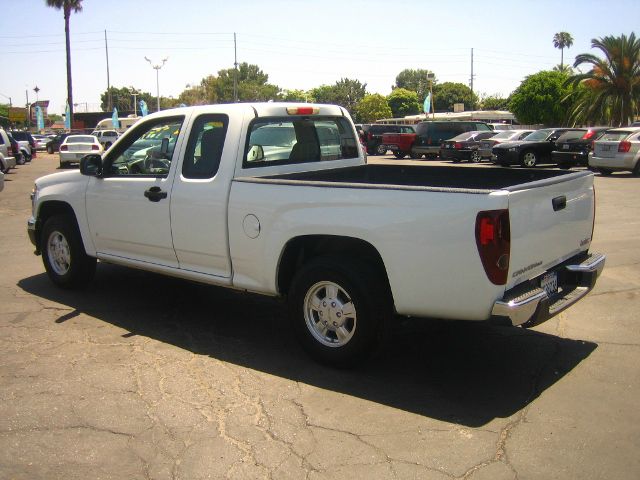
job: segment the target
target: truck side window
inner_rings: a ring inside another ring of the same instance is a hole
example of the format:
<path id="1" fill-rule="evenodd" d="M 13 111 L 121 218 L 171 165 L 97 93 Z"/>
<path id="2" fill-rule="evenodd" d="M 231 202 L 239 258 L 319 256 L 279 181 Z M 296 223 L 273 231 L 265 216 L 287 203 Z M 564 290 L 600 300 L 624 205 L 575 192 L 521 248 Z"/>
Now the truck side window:
<path id="1" fill-rule="evenodd" d="M 294 118 L 258 118 L 251 125 L 243 163 L 243 168 L 335 160 L 358 157 L 358 151 L 356 138 L 350 123 L 342 117 L 302 117 Z"/>
<path id="2" fill-rule="evenodd" d="M 182 173 L 185 178 L 196 179 L 206 179 L 214 177 L 218 170 L 222 154 L 228 123 L 228 116 L 219 114 L 203 115 L 197 118 L 194 122 L 188 142 L 185 156 L 182 168 Z"/>
<path id="3" fill-rule="evenodd" d="M 184 117 L 172 117 L 141 125 L 137 128 L 134 134 L 129 136 L 126 142 L 121 143 L 115 151 L 107 156 L 107 171 L 109 176 L 144 176 L 167 177 L 169 172 L 177 139 L 182 127 Z"/>

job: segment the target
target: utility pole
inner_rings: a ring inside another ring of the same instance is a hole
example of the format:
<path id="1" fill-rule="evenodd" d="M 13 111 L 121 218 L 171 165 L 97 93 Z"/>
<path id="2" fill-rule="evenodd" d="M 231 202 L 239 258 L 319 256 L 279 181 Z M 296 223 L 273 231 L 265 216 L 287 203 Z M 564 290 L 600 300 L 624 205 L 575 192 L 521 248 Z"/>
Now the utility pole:
<path id="1" fill-rule="evenodd" d="M 112 103 L 112 93 L 110 90 L 110 81 L 109 62 L 108 47 L 107 36 L 107 32 L 105 28 L 104 32 L 105 44 L 106 62 L 107 84 L 107 111 L 111 111 L 113 107 Z"/>
<path id="2" fill-rule="evenodd" d="M 474 75 L 473 71 L 474 65 L 473 52 L 473 48 L 471 48 L 471 74 L 470 79 L 471 99 L 471 110 L 474 110 L 475 107 L 473 98 L 474 96 L 474 89 L 473 85 L 474 79 Z"/>
<path id="3" fill-rule="evenodd" d="M 238 103 L 238 86 L 237 77 L 238 73 L 237 50 L 236 34 L 234 31 L 234 78 L 233 91 L 234 103 Z"/>
<path id="4" fill-rule="evenodd" d="M 160 109 L 160 103 L 159 82 L 159 71 L 166 62 L 168 60 L 168 56 L 163 59 L 161 64 L 156 64 L 154 65 L 152 61 L 148 58 L 145 56 L 145 60 L 149 62 L 152 67 L 152 68 L 156 70 L 157 95 L 157 110 L 159 113 Z"/>
<path id="5" fill-rule="evenodd" d="M 133 96 L 134 100 L 134 115 L 137 119 L 137 96 L 141 94 L 139 94 L 134 91 L 130 94 Z"/>

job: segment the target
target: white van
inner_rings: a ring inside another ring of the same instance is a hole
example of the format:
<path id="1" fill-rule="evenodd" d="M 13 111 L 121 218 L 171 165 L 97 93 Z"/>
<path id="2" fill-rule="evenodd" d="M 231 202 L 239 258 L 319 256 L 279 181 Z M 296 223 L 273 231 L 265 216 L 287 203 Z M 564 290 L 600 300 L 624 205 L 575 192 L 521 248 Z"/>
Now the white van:
<path id="1" fill-rule="evenodd" d="M 142 117 L 126 117 L 122 118 L 119 118 L 120 127 L 115 130 L 119 133 L 123 133 L 139 120 Z M 96 125 L 95 130 L 114 130 L 113 126 L 113 122 L 111 118 L 107 118 L 99 121 Z"/>

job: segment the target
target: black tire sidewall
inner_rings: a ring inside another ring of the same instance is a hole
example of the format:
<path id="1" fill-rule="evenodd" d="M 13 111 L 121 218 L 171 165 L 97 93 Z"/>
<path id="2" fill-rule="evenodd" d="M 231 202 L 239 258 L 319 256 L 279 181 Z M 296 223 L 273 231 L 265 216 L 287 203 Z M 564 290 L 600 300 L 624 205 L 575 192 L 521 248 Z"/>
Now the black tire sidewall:
<path id="1" fill-rule="evenodd" d="M 75 220 L 69 215 L 57 215 L 48 219 L 42 228 L 41 243 L 43 263 L 50 279 L 57 285 L 64 288 L 71 288 L 85 286 L 94 275 L 96 262 L 95 258 L 87 256 Z M 64 236 L 69 246 L 71 259 L 70 267 L 66 274 L 60 275 L 54 271 L 49 261 L 48 248 L 48 240 L 53 231 L 57 231 Z"/>
<path id="2" fill-rule="evenodd" d="M 353 366 L 371 354 L 377 347 L 383 332 L 384 322 L 389 311 L 384 288 L 378 279 L 379 275 L 365 264 L 358 262 L 330 256 L 313 259 L 301 268 L 295 276 L 288 296 L 289 312 L 294 332 L 304 348 L 315 360 L 334 367 L 345 368 Z M 350 297 L 356 309 L 356 329 L 352 338 L 346 345 L 339 347 L 329 347 L 320 343 L 308 329 L 304 316 L 304 300 L 309 288 L 321 281 L 330 281 L 340 286 Z"/>

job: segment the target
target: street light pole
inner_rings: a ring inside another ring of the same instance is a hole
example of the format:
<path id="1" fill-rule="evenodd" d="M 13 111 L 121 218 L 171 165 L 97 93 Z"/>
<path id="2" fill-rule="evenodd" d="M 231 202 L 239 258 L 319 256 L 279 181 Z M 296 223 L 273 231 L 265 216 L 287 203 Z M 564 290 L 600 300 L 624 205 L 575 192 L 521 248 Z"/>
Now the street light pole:
<path id="1" fill-rule="evenodd" d="M 157 111 L 160 111 L 160 103 L 159 82 L 159 71 L 164 65 L 168 59 L 168 57 L 163 58 L 161 64 L 153 64 L 152 60 L 145 56 L 145 60 L 149 62 L 152 67 L 156 70 L 157 95 Z"/>

